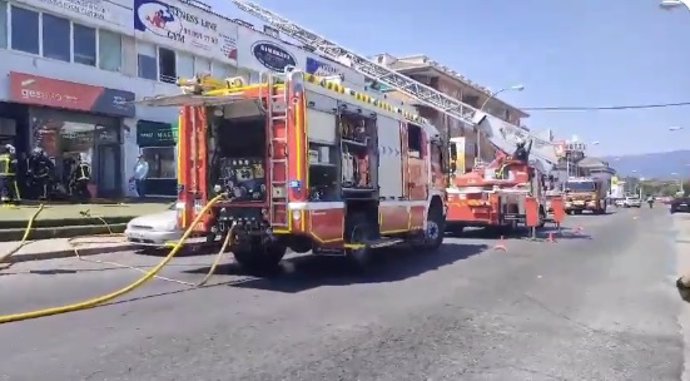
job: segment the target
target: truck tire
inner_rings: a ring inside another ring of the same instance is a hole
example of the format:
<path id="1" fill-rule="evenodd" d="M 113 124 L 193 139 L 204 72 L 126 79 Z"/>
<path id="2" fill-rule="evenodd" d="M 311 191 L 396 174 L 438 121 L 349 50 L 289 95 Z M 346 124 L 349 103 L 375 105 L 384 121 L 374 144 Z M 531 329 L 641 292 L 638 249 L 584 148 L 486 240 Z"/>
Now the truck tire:
<path id="1" fill-rule="evenodd" d="M 539 212 L 539 222 L 537 226 L 538 229 L 542 229 L 546 225 L 547 215 L 544 209 L 545 208 L 540 207 Z"/>
<path id="2" fill-rule="evenodd" d="M 355 215 L 348 221 L 347 242 L 351 244 L 361 244 L 365 245 L 370 241 L 374 240 L 375 238 L 376 229 L 370 224 L 365 214 L 361 213 Z M 365 246 L 361 248 L 351 249 L 345 249 L 345 254 L 355 267 L 359 269 L 364 269 L 371 263 L 372 257 L 372 253 L 369 247 Z"/>
<path id="3" fill-rule="evenodd" d="M 233 254 L 237 262 L 244 268 L 253 272 L 263 272 L 275 270 L 286 253 L 286 246 L 278 243 L 266 246 L 260 245 L 255 245 L 250 249 L 236 250 Z"/>
<path id="4" fill-rule="evenodd" d="M 432 204 L 427 214 L 427 227 L 422 242 L 413 245 L 415 249 L 420 249 L 426 251 L 435 251 L 439 249 L 443 242 L 446 222 L 444 217 L 442 208 L 437 204 Z"/>

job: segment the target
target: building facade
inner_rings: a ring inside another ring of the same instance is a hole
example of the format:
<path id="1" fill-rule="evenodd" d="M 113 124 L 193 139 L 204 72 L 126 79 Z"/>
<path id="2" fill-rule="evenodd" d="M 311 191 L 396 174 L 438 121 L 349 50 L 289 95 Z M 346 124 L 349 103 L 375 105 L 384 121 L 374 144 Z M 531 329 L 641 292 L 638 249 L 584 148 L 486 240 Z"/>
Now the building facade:
<path id="1" fill-rule="evenodd" d="M 380 54 L 374 57 L 375 61 L 428 86 L 459 100 L 468 105 L 485 112 L 502 120 L 518 126 L 522 126 L 522 119 L 530 116 L 524 112 L 494 97 L 489 90 L 471 81 L 452 70 L 437 63 L 426 56 L 420 55 L 405 57 L 395 57 L 389 54 Z M 466 171 L 471 168 L 480 153 L 483 160 L 489 161 L 495 157 L 496 151 L 494 147 L 484 135 L 478 139 L 478 131 L 471 126 L 465 125 L 437 111 L 425 106 L 418 106 L 421 115 L 431 120 L 441 130 L 453 137 L 464 136 L 466 141 L 465 154 Z"/>
<path id="2" fill-rule="evenodd" d="M 178 108 L 145 108 L 132 101 L 145 97 L 178 92 L 176 78 L 207 72 L 219 77 L 243 76 L 247 81 L 257 81 L 261 71 L 280 71 L 289 64 L 319 75 L 340 74 L 350 83 L 364 84 L 363 77 L 350 69 L 326 60 L 239 21 L 222 17 L 203 4 L 168 0 L 112 0 L 92 1 L 70 0 L 0 0 L 0 70 L 8 74 L 0 79 L 0 143 L 15 145 L 21 160 L 35 147 L 43 148 L 56 165 L 56 177 L 63 187 L 77 156 L 85 157 L 92 165 L 93 175 L 92 193 L 97 197 L 112 198 L 135 195 L 129 182 L 138 156 L 142 154 L 149 164 L 148 193 L 152 195 L 176 196 L 177 158 L 176 149 Z"/>

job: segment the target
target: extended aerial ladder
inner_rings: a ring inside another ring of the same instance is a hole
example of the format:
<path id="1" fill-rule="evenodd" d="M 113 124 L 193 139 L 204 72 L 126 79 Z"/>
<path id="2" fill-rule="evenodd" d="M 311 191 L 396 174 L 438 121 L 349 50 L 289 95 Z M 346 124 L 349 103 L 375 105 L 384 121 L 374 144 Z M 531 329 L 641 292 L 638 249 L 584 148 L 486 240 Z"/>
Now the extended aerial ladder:
<path id="1" fill-rule="evenodd" d="M 291 38 L 305 45 L 324 57 L 347 66 L 379 83 L 405 94 L 418 102 L 445 114 L 466 126 L 471 127 L 477 126 L 487 133 L 491 142 L 502 151 L 509 153 L 513 151 L 517 138 L 533 141 L 531 155 L 541 159 L 553 165 L 558 162 L 552 143 L 532 135 L 520 127 L 505 122 L 497 123 L 492 123 L 482 117 L 486 114 L 456 99 L 382 65 L 376 63 L 338 44 L 304 28 L 293 22 L 251 1 L 237 0 L 232 0 L 237 7 L 269 24 Z"/>

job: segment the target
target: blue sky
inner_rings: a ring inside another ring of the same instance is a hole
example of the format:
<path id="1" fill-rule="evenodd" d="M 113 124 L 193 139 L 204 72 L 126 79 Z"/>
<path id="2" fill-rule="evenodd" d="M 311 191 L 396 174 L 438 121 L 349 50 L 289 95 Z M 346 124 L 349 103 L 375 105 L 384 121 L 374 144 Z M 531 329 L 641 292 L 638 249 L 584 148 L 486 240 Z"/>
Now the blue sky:
<path id="1" fill-rule="evenodd" d="M 658 7 L 658 0 L 499 0 L 385 0 L 381 1 L 351 0 L 346 1 L 262 0 L 260 4 L 324 36 L 365 55 L 387 52 L 397 56 L 423 53 L 452 68 L 474 81 L 494 89 L 521 83 L 527 87 L 523 92 L 504 93 L 503 99 L 519 107 L 564 106 L 597 106 L 690 101 L 690 43 L 690 11 L 681 8 L 665 11 Z M 645 110 L 581 112 L 554 112 L 534 111 L 526 121 L 527 126 L 536 130 L 552 128 L 558 136 L 567 137 L 576 134 L 585 142 L 599 141 L 600 145 L 591 149 L 595 155 L 613 155 L 690 149 L 690 107 Z M 220 13 L 250 19 L 230 3 L 214 0 L 209 3 Z M 668 126 L 684 126 L 684 130 L 669 133 Z"/>

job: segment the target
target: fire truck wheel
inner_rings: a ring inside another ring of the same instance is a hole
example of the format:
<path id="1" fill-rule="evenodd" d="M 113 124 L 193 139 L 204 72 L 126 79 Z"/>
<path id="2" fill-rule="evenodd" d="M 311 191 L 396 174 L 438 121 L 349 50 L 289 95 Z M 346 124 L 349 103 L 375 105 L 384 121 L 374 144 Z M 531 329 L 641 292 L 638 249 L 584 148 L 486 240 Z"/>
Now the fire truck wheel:
<path id="1" fill-rule="evenodd" d="M 432 204 L 428 214 L 426 237 L 426 249 L 432 251 L 437 250 L 443 243 L 445 227 L 445 222 L 442 207 Z"/>
<path id="2" fill-rule="evenodd" d="M 240 265 L 248 270 L 261 272 L 275 269 L 283 258 L 287 250 L 285 246 L 280 244 L 276 244 L 268 246 L 255 245 L 250 249 L 236 250 L 233 254 L 236 260 Z"/>
<path id="3" fill-rule="evenodd" d="M 371 227 L 365 214 L 357 214 L 352 217 L 348 224 L 350 227 L 348 234 L 348 242 L 352 244 L 361 244 L 365 245 L 368 241 L 372 241 L 374 238 L 374 233 L 375 229 Z M 363 269 L 371 262 L 372 256 L 371 249 L 365 246 L 354 249 L 346 249 L 345 254 L 357 268 Z"/>
<path id="4" fill-rule="evenodd" d="M 444 237 L 445 225 L 445 221 L 442 208 L 439 204 L 432 203 L 432 205 L 428 213 L 427 222 L 427 227 L 422 242 L 413 244 L 413 248 L 428 251 L 435 251 L 442 245 Z"/>
<path id="5" fill-rule="evenodd" d="M 537 226 L 537 228 L 541 229 L 542 228 L 545 226 L 547 218 L 547 215 L 543 208 L 540 208 L 539 211 L 539 223 Z"/>

